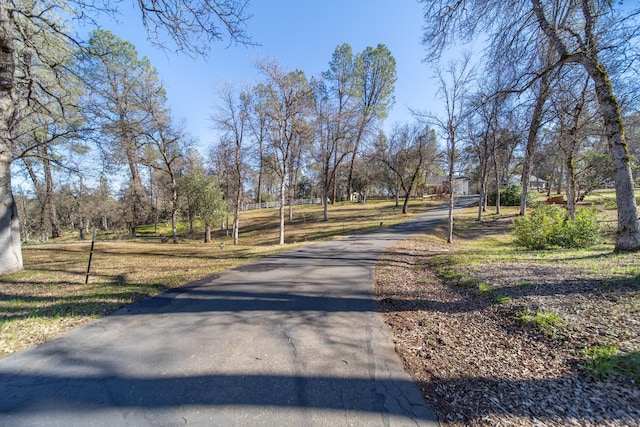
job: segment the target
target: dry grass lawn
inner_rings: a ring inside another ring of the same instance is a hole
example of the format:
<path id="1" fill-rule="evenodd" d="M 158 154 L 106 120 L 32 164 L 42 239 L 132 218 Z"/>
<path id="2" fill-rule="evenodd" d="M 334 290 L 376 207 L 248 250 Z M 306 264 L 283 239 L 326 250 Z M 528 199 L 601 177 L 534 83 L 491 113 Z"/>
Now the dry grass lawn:
<path id="1" fill-rule="evenodd" d="M 153 226 L 141 227 L 138 239 L 128 239 L 125 232 L 99 234 L 96 240 L 88 286 L 84 284 L 91 242 L 79 240 L 77 234 L 68 234 L 54 243 L 23 245 L 25 271 L 0 277 L 0 356 L 47 341 L 73 327 L 170 288 L 180 286 L 254 259 L 288 249 L 301 244 L 324 240 L 379 227 L 381 222 L 388 226 L 406 219 L 390 201 L 373 201 L 365 205 L 356 203 L 338 204 L 329 208 L 329 222 L 322 221 L 322 207 L 317 205 L 294 207 L 293 221 L 287 221 L 285 234 L 287 244 L 283 246 L 276 245 L 278 238 L 278 209 L 268 209 L 245 212 L 241 215 L 240 246 L 234 246 L 224 230 L 214 235 L 215 243 L 205 245 L 200 239 L 202 228 L 197 228 L 198 235 L 181 237 L 180 244 L 162 243 L 159 236 L 170 234 L 167 225 L 163 223 L 156 234 Z M 437 202 L 415 201 L 410 205 L 410 215 L 422 212 Z M 180 231 L 186 230 L 186 224 L 181 224 Z"/>

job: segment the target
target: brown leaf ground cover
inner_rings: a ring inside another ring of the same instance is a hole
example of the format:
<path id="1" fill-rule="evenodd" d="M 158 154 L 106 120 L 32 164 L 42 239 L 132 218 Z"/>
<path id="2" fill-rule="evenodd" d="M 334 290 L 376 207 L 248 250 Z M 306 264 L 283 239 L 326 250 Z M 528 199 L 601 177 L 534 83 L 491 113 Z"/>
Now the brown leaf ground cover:
<path id="1" fill-rule="evenodd" d="M 376 291 L 383 316 L 394 337 L 396 349 L 410 373 L 445 426 L 479 425 L 540 426 L 601 425 L 640 426 L 639 352 L 640 348 L 640 254 L 613 255 L 609 244 L 587 250 L 526 251 L 514 248 L 509 230 L 515 212 L 491 217 L 481 224 L 474 220 L 475 211 L 470 209 L 457 218 L 458 234 L 454 245 L 445 244 L 444 229 L 403 242 L 383 254 L 376 275 Z"/>

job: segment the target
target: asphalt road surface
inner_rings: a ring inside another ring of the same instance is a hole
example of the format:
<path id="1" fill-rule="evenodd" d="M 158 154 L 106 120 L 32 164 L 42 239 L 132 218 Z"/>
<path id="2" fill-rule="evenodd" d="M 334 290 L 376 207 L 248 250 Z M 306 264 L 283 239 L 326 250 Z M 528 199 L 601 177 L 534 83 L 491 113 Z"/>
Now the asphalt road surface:
<path id="1" fill-rule="evenodd" d="M 394 352 L 392 339 L 377 310 L 373 289 L 374 266 L 383 248 L 433 226 L 446 217 L 447 210 L 445 206 L 400 225 L 336 241 L 315 244 L 259 260 L 134 304 L 42 345 L 0 359 L 0 426 L 185 426 L 398 426 L 437 425 L 437 420 Z M 473 203 L 474 198 L 460 198 L 459 204 Z"/>

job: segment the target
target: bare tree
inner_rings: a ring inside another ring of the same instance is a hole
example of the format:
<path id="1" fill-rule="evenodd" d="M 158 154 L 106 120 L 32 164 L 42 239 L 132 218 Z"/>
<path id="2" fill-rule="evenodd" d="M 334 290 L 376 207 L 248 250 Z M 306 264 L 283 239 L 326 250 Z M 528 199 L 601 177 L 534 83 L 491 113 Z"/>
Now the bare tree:
<path id="1" fill-rule="evenodd" d="M 531 88 L 534 94 L 534 101 L 530 116 L 521 177 L 522 190 L 520 206 L 520 215 L 525 215 L 527 206 L 527 198 L 533 158 L 538 145 L 539 137 L 539 133 L 543 125 L 545 118 L 545 105 L 550 94 L 552 82 L 554 78 L 552 72 L 543 72 L 539 80 L 535 81 Z M 543 71 L 549 68 L 553 61 L 548 48 L 541 52 L 541 68 Z"/>
<path id="2" fill-rule="evenodd" d="M 255 162 L 257 159 L 257 181 L 256 186 L 255 201 L 259 206 L 262 204 L 263 186 L 263 180 L 265 172 L 265 146 L 270 126 L 269 119 L 266 108 L 266 98 L 268 91 L 264 84 L 257 84 L 245 95 L 249 97 L 249 107 L 248 124 L 252 136 L 253 146 L 251 150 Z"/>
<path id="3" fill-rule="evenodd" d="M 222 132 L 222 138 L 220 142 L 222 149 L 230 154 L 230 168 L 224 179 L 231 180 L 233 212 L 233 223 L 232 232 L 234 245 L 238 245 L 239 219 L 242 201 L 243 189 L 246 168 L 244 160 L 246 149 L 246 134 L 249 126 L 250 100 L 247 91 L 237 95 L 231 85 L 227 85 L 219 90 L 218 94 L 221 104 L 212 117 L 215 127 Z"/>
<path id="4" fill-rule="evenodd" d="M 454 192 L 454 180 L 457 157 L 461 148 L 458 144 L 460 138 L 459 133 L 469 110 L 468 100 L 474 72 L 471 66 L 471 54 L 464 54 L 460 61 L 451 61 L 444 70 L 440 68 L 436 70 L 439 86 L 438 93 L 445 106 L 445 116 L 441 117 L 431 113 L 417 115 L 438 127 L 445 138 L 446 144 L 446 158 L 449 195 L 448 234 L 447 240 L 450 244 L 453 240 L 453 213 L 455 197 Z"/>
<path id="5" fill-rule="evenodd" d="M 284 211 L 286 203 L 287 189 L 287 184 L 291 168 L 292 158 L 295 154 L 296 144 L 307 126 L 306 122 L 312 101 L 311 92 L 307 80 L 302 71 L 285 71 L 279 64 L 262 59 L 257 65 L 258 69 L 267 79 L 268 94 L 267 99 L 267 111 L 273 128 L 270 133 L 274 159 L 273 165 L 280 179 L 279 187 L 280 197 L 280 211 L 279 244 L 284 244 L 285 217 Z"/>
<path id="6" fill-rule="evenodd" d="M 488 194 L 489 175 L 491 170 L 491 166 L 493 139 L 495 135 L 496 124 L 498 116 L 502 110 L 504 102 L 504 98 L 496 95 L 493 91 L 486 93 L 481 89 L 479 93 L 475 95 L 471 101 L 472 110 L 467 122 L 467 132 L 470 134 L 468 138 L 469 142 L 467 148 L 472 151 L 478 166 L 479 200 L 477 221 L 482 221 L 483 213 L 486 209 Z"/>
<path id="7" fill-rule="evenodd" d="M 564 163 L 566 179 L 566 193 L 568 213 L 572 221 L 575 217 L 575 205 L 577 198 L 576 158 L 581 147 L 588 138 L 590 133 L 596 130 L 590 124 L 596 119 L 597 107 L 593 105 L 595 101 L 592 90 L 590 90 L 590 81 L 583 71 L 582 73 L 567 73 L 560 83 L 560 89 L 555 95 L 551 106 L 555 111 L 555 137 L 559 147 L 564 156 Z M 581 80 L 583 81 L 582 85 L 575 85 Z"/>
<path id="8" fill-rule="evenodd" d="M 423 124 L 415 123 L 413 124 L 396 124 L 392 130 L 389 138 L 377 138 L 375 154 L 376 158 L 392 171 L 400 188 L 404 191 L 404 200 L 402 210 L 403 215 L 408 213 L 408 202 L 419 179 L 424 176 L 427 169 L 436 161 L 437 151 L 435 137 L 435 132 Z"/>
<path id="9" fill-rule="evenodd" d="M 313 149 L 313 155 L 318 165 L 323 208 L 323 220 L 328 221 L 328 206 L 330 197 L 335 202 L 336 194 L 330 195 L 331 187 L 336 188 L 337 172 L 339 167 L 350 152 L 347 148 L 347 140 L 353 123 L 351 113 L 349 109 L 353 89 L 348 87 L 349 82 L 343 74 L 335 70 L 331 74 L 327 73 L 329 77 L 334 75 L 334 81 L 328 87 L 324 80 L 312 79 L 311 85 L 314 97 L 315 135 L 315 143 Z M 334 59 L 338 54 L 334 52 Z"/>
<path id="10" fill-rule="evenodd" d="M 157 87 L 152 79 L 147 89 L 151 89 L 151 93 L 145 93 L 140 101 L 149 115 L 143 134 L 143 141 L 145 145 L 145 155 L 141 158 L 141 162 L 163 175 L 168 182 L 171 205 L 171 214 L 172 236 L 173 243 L 178 243 L 177 226 L 177 217 L 179 208 L 178 189 L 179 179 L 181 171 L 184 167 L 186 153 L 189 147 L 189 142 L 186 136 L 172 124 L 169 110 L 164 105 L 165 100 L 164 96 L 158 96 L 157 91 L 161 91 L 161 87 Z"/>
<path id="11" fill-rule="evenodd" d="M 428 55 L 439 56 L 443 48 L 456 39 L 464 41 L 472 40 L 479 31 L 488 31 L 492 42 L 496 45 L 507 45 L 518 39 L 532 43 L 542 33 L 555 53 L 556 59 L 549 69 L 542 72 L 550 72 L 552 67 L 575 66 L 582 68 L 591 78 L 599 105 L 611 156 L 613 160 L 618 212 L 618 224 L 615 247 L 615 251 L 640 251 L 640 229 L 634 192 L 629 151 L 624 132 L 622 113 L 615 88 L 616 79 L 637 68 L 637 62 L 640 58 L 637 54 L 638 22 L 640 10 L 623 10 L 621 5 L 615 2 L 594 0 L 570 0 L 561 2 L 538 0 L 520 0 L 509 2 L 494 0 L 452 0 L 432 1 L 420 0 L 424 4 L 425 30 L 423 41 L 429 50 Z M 538 79 L 538 74 L 528 75 L 529 79 Z"/>

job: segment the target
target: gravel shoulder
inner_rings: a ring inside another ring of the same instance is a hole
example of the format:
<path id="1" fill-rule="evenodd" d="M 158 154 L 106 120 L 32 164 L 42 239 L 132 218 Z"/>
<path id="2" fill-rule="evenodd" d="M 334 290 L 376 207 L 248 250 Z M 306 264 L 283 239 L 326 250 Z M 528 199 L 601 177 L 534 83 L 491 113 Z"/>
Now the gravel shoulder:
<path id="1" fill-rule="evenodd" d="M 619 377 L 599 378 L 584 368 L 585 349 L 615 343 L 623 351 L 640 350 L 640 277 L 612 280 L 609 273 L 571 263 L 543 263 L 521 257 L 516 259 L 465 264 L 455 267 L 457 274 L 475 286 L 453 285 L 437 268 L 442 259 L 451 259 L 461 247 L 448 245 L 439 237 L 440 230 L 431 235 L 422 235 L 391 247 L 381 257 L 376 274 L 376 293 L 383 318 L 393 334 L 395 345 L 407 371 L 418 385 L 444 426 L 483 425 L 514 426 L 554 426 L 587 425 L 640 426 L 640 388 L 634 379 Z M 559 320 L 547 329 L 521 321 L 522 313 L 555 313 Z M 509 222 L 505 220 L 484 223 L 482 234 L 503 232 Z M 629 270 L 636 267 L 640 257 L 629 257 Z M 477 283 L 491 283 L 483 289 Z"/>

